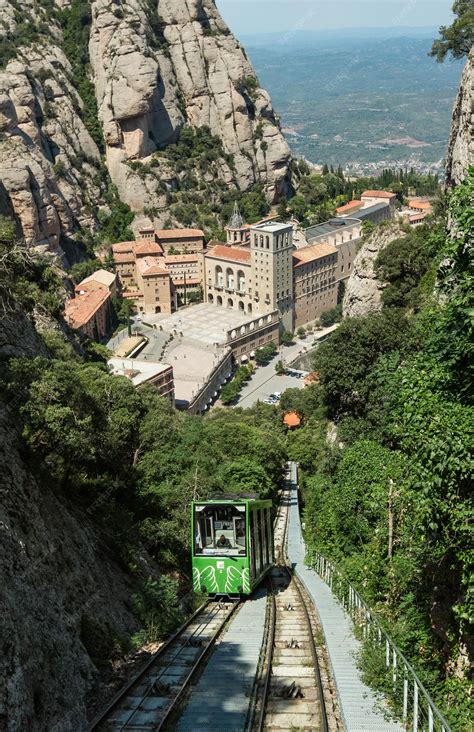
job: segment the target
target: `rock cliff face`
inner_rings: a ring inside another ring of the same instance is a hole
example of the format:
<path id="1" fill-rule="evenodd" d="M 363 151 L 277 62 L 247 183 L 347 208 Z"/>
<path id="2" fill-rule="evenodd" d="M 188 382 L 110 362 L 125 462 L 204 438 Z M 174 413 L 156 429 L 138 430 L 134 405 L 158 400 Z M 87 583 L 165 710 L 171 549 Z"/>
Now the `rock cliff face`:
<path id="1" fill-rule="evenodd" d="M 112 0 L 93 0 L 92 5 L 92 24 L 90 50 L 100 118 L 103 123 L 108 167 L 123 199 L 135 210 L 154 205 L 159 207 L 166 205 L 156 197 L 156 175 L 135 175 L 126 164 L 137 159 L 149 164 L 152 152 L 176 140 L 183 125 L 188 124 L 195 128 L 206 128 L 221 141 L 224 152 L 233 157 L 233 164 L 223 164 L 222 177 L 226 183 L 235 182 L 240 190 L 247 190 L 256 183 L 264 184 L 270 202 L 276 201 L 287 191 L 288 179 L 289 149 L 282 135 L 268 94 L 258 86 L 254 71 L 243 50 L 220 17 L 213 0 L 159 0 L 156 13 L 147 0 L 133 0 L 122 7 L 119 15 Z"/>
<path id="2" fill-rule="evenodd" d="M 112 559 L 93 526 L 93 512 L 82 513 L 61 501 L 44 485 L 40 487 L 24 460 L 17 430 L 7 407 L 0 402 L 0 598 L 0 730 L 19 730 L 73 732 L 87 729 L 86 708 L 87 694 L 98 678 L 98 671 L 92 660 L 102 643 L 111 643 L 137 629 L 137 622 L 132 613 L 130 599 L 134 589 L 126 574 Z M 19 311 L 12 310 L 0 323 L 0 359 L 13 355 L 34 355 L 46 352 L 32 322 Z"/>
<path id="3" fill-rule="evenodd" d="M 15 213 L 27 241 L 41 249 L 58 252 L 61 235 L 69 236 L 80 226 L 91 228 L 93 224 L 90 212 L 94 199 L 100 196 L 100 188 L 93 182 L 100 166 L 99 152 L 80 118 L 81 101 L 70 80 L 71 70 L 64 53 L 56 46 L 40 46 L 19 55 L 18 60 L 12 60 L 0 75 L 0 200 L 7 201 Z"/>
<path id="4" fill-rule="evenodd" d="M 463 71 L 459 89 L 453 112 L 452 125 L 446 163 L 446 181 L 448 186 L 457 185 L 463 180 L 469 167 L 474 165 L 474 49 L 472 49 Z"/>
<path id="5" fill-rule="evenodd" d="M 120 196 L 137 213 L 150 208 L 160 223 L 168 216 L 167 194 L 181 186 L 176 163 L 163 155 L 158 162 L 152 156 L 178 140 L 181 128 L 206 129 L 217 139 L 221 154 L 216 169 L 189 171 L 197 174 L 196 185 L 207 177 L 246 192 L 255 184 L 262 184 L 269 201 L 275 202 L 288 190 L 290 154 L 267 93 L 260 88 L 246 54 L 222 20 L 212 0 L 132 0 L 124 4 L 113 0 L 54 0 L 46 9 L 31 0 L 3 0 L 1 9 L 0 40 L 4 43 L 3 66 L 0 77 L 0 209 L 6 200 L 14 210 L 29 243 L 56 253 L 62 237 L 70 237 L 80 226 L 93 231 L 106 184 L 99 151 L 84 122 L 90 111 L 90 100 L 81 99 L 71 63 L 63 51 L 72 52 L 64 40 L 64 9 L 77 13 L 80 22 L 76 50 L 90 53 L 89 76 L 94 85 L 98 112 L 98 126 L 103 129 L 105 162 Z M 90 30 L 88 42 L 79 32 L 84 26 Z"/>
<path id="6" fill-rule="evenodd" d="M 382 310 L 382 303 L 381 298 L 383 287 L 382 283 L 375 276 L 375 262 L 379 253 L 392 241 L 406 235 L 397 224 L 393 223 L 387 226 L 379 226 L 368 236 L 354 261 L 353 270 L 348 282 L 343 303 L 343 317 L 359 317 Z"/>

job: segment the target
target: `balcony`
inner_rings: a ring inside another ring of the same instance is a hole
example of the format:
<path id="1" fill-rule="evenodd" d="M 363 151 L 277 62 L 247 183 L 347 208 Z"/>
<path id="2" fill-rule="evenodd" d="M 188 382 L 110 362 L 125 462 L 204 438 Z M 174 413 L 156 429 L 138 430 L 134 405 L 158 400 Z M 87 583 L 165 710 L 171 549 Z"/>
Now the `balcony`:
<path id="1" fill-rule="evenodd" d="M 213 286 L 215 290 L 222 291 L 224 290 L 224 286 L 220 284 L 216 284 Z"/>
<path id="2" fill-rule="evenodd" d="M 235 292 L 235 289 L 232 287 L 228 287 L 228 285 L 225 289 L 225 292 L 231 294 Z"/>

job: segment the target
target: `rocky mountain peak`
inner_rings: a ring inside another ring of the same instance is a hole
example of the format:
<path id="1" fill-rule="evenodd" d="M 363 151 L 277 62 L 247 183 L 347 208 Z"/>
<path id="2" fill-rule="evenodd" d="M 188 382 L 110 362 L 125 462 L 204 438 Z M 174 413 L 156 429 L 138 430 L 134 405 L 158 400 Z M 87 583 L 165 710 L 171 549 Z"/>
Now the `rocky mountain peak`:
<path id="1" fill-rule="evenodd" d="M 57 0 L 42 8 L 30 0 L 3 0 L 1 35 L 3 39 L 0 76 L 0 209 L 12 208 L 29 243 L 56 252 L 60 241 L 81 228 L 94 232 L 100 208 L 106 206 L 104 194 L 109 174 L 120 198 L 137 214 L 145 213 L 160 224 L 170 219 L 170 196 L 181 188 L 183 175 L 191 173 L 214 205 L 219 206 L 219 190 L 209 190 L 217 182 L 233 190 L 247 191 L 257 184 L 262 186 L 270 203 L 278 200 L 288 191 L 290 154 L 268 94 L 260 88 L 247 55 L 222 19 L 213 0 L 130 0 L 126 3 L 113 0 Z M 198 130 L 215 152 L 205 160 L 195 159 L 176 163 L 180 153 L 167 154 L 169 147 L 177 144 L 184 128 Z"/>

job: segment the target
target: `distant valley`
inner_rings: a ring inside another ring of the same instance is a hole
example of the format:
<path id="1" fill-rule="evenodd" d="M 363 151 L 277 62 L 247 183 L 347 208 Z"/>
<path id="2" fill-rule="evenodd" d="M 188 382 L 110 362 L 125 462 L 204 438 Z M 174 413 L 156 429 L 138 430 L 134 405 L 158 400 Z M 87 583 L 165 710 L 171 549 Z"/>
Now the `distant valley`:
<path id="1" fill-rule="evenodd" d="M 441 171 L 449 133 L 452 109 L 463 63 L 449 61 L 441 65 L 427 55 L 437 31 L 429 29 L 408 32 L 402 37 L 394 37 L 394 30 L 376 30 L 369 35 L 368 31 L 343 35 L 336 33 L 291 32 L 287 34 L 249 35 L 242 38 L 263 87 L 268 89 L 281 119 L 285 134 L 293 152 L 315 163 L 340 165 L 355 173 L 369 173 L 386 166 L 413 166 L 417 169 Z"/>

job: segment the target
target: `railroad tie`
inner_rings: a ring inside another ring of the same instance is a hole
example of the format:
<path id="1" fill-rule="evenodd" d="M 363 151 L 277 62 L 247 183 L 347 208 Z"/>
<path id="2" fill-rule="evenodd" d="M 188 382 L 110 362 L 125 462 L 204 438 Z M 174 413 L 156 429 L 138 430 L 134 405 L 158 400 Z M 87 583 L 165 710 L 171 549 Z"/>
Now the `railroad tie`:
<path id="1" fill-rule="evenodd" d="M 286 646 L 286 648 L 291 649 L 299 649 L 300 647 L 299 641 L 296 641 L 298 640 L 292 638 L 290 641 L 287 641 Z"/>
<path id="2" fill-rule="evenodd" d="M 284 607 L 286 611 L 294 611 L 295 609 L 293 605 L 290 604 L 292 603 L 288 603 L 288 605 Z"/>

